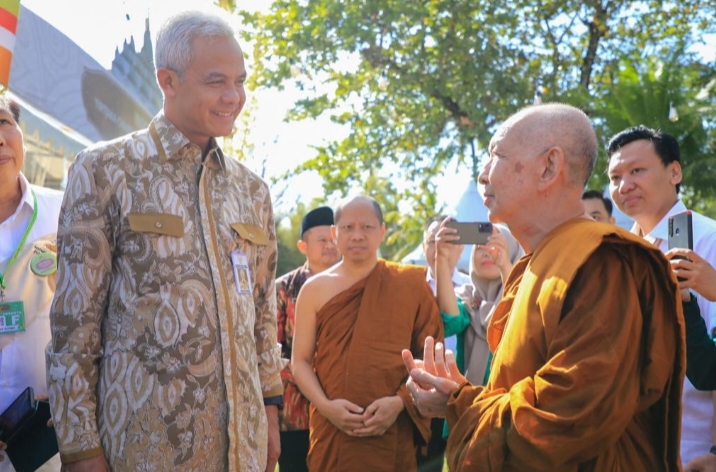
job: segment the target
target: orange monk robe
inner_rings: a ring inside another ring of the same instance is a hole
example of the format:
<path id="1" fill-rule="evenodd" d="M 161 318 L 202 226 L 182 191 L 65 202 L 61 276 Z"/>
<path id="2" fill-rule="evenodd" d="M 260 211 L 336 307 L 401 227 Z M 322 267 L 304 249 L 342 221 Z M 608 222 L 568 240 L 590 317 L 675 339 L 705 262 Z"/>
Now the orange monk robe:
<path id="1" fill-rule="evenodd" d="M 487 330 L 491 349 L 496 350 L 490 380 L 485 388 L 463 385 L 449 398 L 447 419 L 451 430 L 446 454 L 452 471 L 679 471 L 680 398 L 685 366 L 683 319 L 676 282 L 665 259 L 656 248 L 625 231 L 607 225 L 580 219 L 560 226 L 548 234 L 534 252 L 519 261 L 508 278 L 504 296 Z"/>
<path id="2" fill-rule="evenodd" d="M 316 350 L 313 368 L 328 399 L 346 399 L 364 408 L 381 397 L 399 395 L 406 406 L 392 426 L 381 436 L 356 438 L 344 434 L 311 405 L 310 426 L 310 448 L 308 458 L 309 469 L 314 472 L 387 471 L 415 471 L 416 438 L 420 443 L 427 443 L 430 435 L 430 419 L 419 414 L 412 401 L 406 387 L 407 373 L 401 357 L 401 351 L 407 348 L 416 356 L 422 358 L 424 340 L 428 335 L 442 340 L 442 322 L 433 294 L 425 279 L 425 269 L 379 260 L 374 270 L 365 278 L 328 301 L 316 314 Z"/>

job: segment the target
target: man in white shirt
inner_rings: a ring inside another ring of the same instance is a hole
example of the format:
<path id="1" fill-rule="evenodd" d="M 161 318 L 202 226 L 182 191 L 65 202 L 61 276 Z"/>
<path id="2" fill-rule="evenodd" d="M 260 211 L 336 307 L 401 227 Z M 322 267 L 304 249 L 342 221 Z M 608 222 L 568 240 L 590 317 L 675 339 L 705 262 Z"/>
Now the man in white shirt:
<path id="1" fill-rule="evenodd" d="M 657 246 L 665 253 L 668 249 L 668 218 L 687 209 L 678 196 L 682 177 L 679 146 L 676 140 L 670 135 L 640 125 L 623 131 L 612 138 L 608 144 L 610 191 L 613 201 L 621 211 L 636 221 L 631 232 L 638 234 Z M 689 381 L 685 378 L 682 398 L 681 457 L 686 470 L 690 470 L 689 461 L 709 453 L 710 448 L 716 441 L 714 423 L 714 397 L 712 392 L 697 391 Z M 693 219 L 693 250 L 712 265 L 716 265 L 716 221 L 692 211 Z M 709 332 L 716 326 L 716 304 L 709 301 L 700 294 L 696 294 L 698 305 Z"/>
<path id="2" fill-rule="evenodd" d="M 32 387 L 36 397 L 46 398 L 47 393 L 44 348 L 51 338 L 49 312 L 56 285 L 56 234 L 62 198 L 62 192 L 31 185 L 21 171 L 25 156 L 25 148 L 19 122 L 20 108 L 6 96 L 0 96 L 0 313 L 15 313 L 17 318 L 9 318 L 2 315 L 0 335 L 0 414 L 28 387 Z M 13 467 L 4 451 L 5 445 L 0 442 L 0 472 L 14 471 Z M 59 456 L 57 455 L 40 470 L 59 470 Z M 7 320 L 20 320 L 14 324 Z"/>

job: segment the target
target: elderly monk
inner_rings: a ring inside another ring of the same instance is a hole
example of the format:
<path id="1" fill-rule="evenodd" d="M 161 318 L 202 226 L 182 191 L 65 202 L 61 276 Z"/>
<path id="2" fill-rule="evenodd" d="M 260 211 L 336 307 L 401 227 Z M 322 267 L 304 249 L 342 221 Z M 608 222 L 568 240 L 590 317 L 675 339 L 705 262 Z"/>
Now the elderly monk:
<path id="1" fill-rule="evenodd" d="M 402 348 L 418 355 L 427 336 L 442 337 L 442 325 L 435 299 L 425 279 L 425 269 L 378 260 L 377 251 L 385 235 L 382 211 L 376 201 L 366 196 L 357 196 L 337 206 L 332 232 L 343 259 L 340 263 L 308 280 L 299 294 L 292 360 L 295 377 L 300 389 L 311 402 L 309 465 L 310 471 L 407 471 L 416 469 L 416 436 L 424 445 L 430 437 L 429 419 L 420 415 L 412 403 L 405 383 L 407 376 L 399 356 Z"/>
<path id="2" fill-rule="evenodd" d="M 665 258 L 655 247 L 623 229 L 593 221 L 585 213 L 580 197 L 597 155 L 597 140 L 587 115 L 568 105 L 549 104 L 526 108 L 508 119 L 499 129 L 489 145 L 489 159 L 479 177 L 491 221 L 505 222 L 527 254 L 516 263 L 505 284 L 503 300 L 498 304 L 488 329 L 488 341 L 495 355 L 489 381 L 485 387 L 472 386 L 457 372 L 453 355 L 443 356 L 442 344 L 426 340 L 425 365 L 416 364 L 408 350 L 403 357 L 412 374 L 408 385 L 420 410 L 427 414 L 446 414 L 451 431 L 447 451 L 449 466 L 456 471 L 680 471 L 679 450 L 680 393 L 685 369 L 683 320 L 677 284 Z"/>

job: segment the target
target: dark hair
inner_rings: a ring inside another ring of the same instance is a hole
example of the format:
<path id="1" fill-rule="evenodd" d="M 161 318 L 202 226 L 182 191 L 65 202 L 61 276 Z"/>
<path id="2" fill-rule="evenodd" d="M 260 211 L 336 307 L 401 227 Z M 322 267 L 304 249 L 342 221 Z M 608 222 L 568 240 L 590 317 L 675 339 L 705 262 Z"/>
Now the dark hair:
<path id="1" fill-rule="evenodd" d="M 611 218 L 613 210 L 613 205 L 611 200 L 605 197 L 601 191 L 595 190 L 586 190 L 582 196 L 582 200 L 596 199 L 600 199 L 602 201 L 605 208 L 607 212 Z"/>
<path id="2" fill-rule="evenodd" d="M 15 122 L 19 124 L 20 114 L 20 108 L 18 104 L 12 99 L 5 95 L 0 95 L 0 109 L 7 111 L 12 115 Z"/>
<path id="3" fill-rule="evenodd" d="M 676 139 L 672 136 L 659 130 L 655 130 L 642 125 L 638 125 L 624 130 L 612 137 L 607 146 L 607 153 L 609 158 L 627 144 L 640 140 L 646 140 L 651 142 L 663 165 L 666 166 L 673 162 L 680 162 L 680 152 L 679 145 Z M 677 194 L 680 190 L 680 184 L 676 184 L 676 188 Z"/>
<path id="4" fill-rule="evenodd" d="M 382 226 L 384 222 L 382 210 L 380 206 L 376 200 L 366 195 L 359 195 L 354 197 L 344 200 L 337 206 L 334 212 L 334 224 L 337 224 L 339 220 L 344 207 L 352 202 L 361 200 L 369 203 L 372 205 L 374 212 L 378 220 L 380 225 Z"/>

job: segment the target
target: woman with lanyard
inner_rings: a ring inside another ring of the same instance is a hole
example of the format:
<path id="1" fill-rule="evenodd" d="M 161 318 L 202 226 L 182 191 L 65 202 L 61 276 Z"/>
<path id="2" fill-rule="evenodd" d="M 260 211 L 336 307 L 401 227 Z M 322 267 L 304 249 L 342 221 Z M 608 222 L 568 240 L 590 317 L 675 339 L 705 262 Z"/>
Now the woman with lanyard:
<path id="1" fill-rule="evenodd" d="M 62 192 L 31 185 L 21 171 L 26 156 L 22 132 L 19 126 L 20 107 L 6 95 L 0 95 L 0 413 L 4 412 L 13 401 L 28 387 L 32 387 L 37 398 L 47 397 L 44 350 L 51 338 L 49 316 L 56 283 L 56 233 L 62 199 Z M 13 467 L 4 450 L 0 452 L 0 472 L 13 471 Z M 57 455 L 39 470 L 59 470 L 59 456 Z M 5 444 L 0 442 L 0 449 L 5 449 Z"/>

